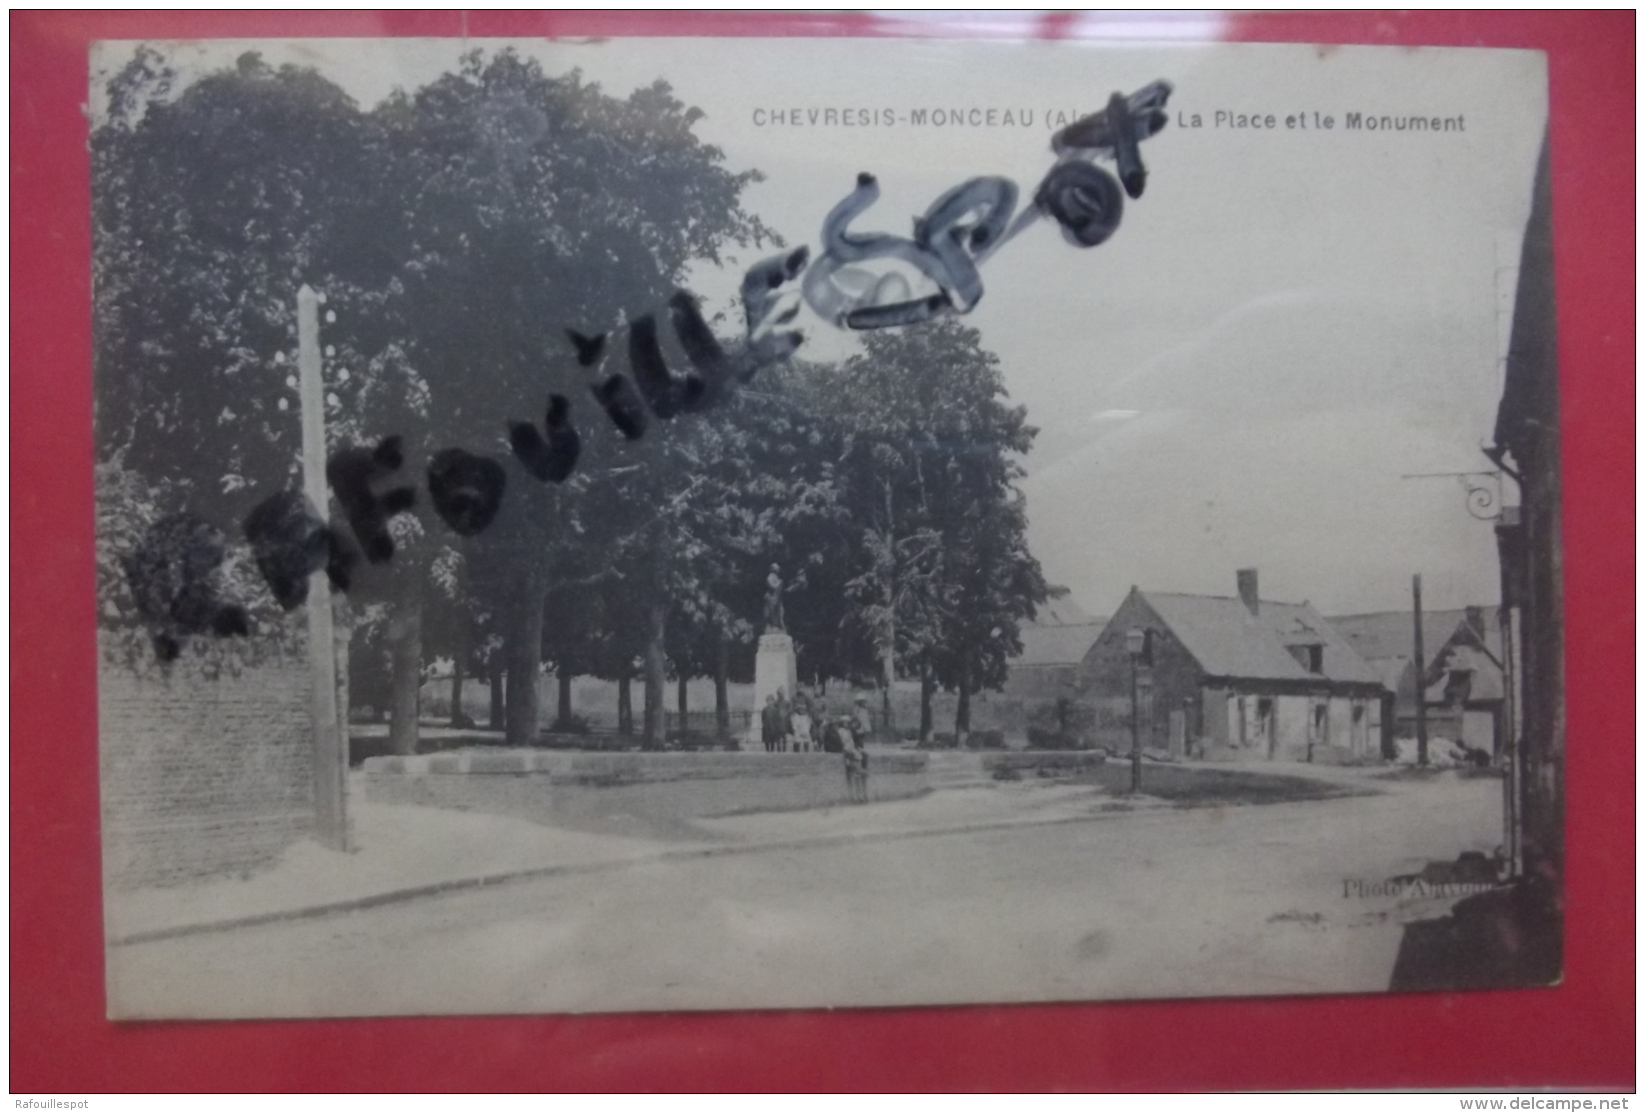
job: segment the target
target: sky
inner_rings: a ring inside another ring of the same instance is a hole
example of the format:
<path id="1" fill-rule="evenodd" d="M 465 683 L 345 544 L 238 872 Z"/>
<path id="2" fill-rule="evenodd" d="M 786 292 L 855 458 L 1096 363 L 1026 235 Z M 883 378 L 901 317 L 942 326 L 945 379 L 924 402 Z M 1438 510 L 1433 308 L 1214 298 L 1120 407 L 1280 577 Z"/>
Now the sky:
<path id="1" fill-rule="evenodd" d="M 1007 390 L 1041 432 L 1026 461 L 1030 546 L 1047 573 L 1091 613 L 1109 614 L 1131 588 L 1233 595 L 1236 568 L 1259 568 L 1263 598 L 1311 602 L 1326 614 L 1409 608 L 1411 575 L 1422 574 L 1425 606 L 1444 608 L 1498 601 L 1494 531 L 1468 514 L 1459 481 L 1406 475 L 1486 469 L 1519 252 L 1546 115 L 1546 60 L 1537 52 L 1408 48 L 908 40 L 603 39 L 586 41 L 412 40 L 165 44 L 186 80 L 255 47 L 271 62 L 313 65 L 365 105 L 438 76 L 465 48 L 514 46 L 558 73 L 575 67 L 617 96 L 663 76 L 681 100 L 705 111 L 696 133 L 724 150 L 728 167 L 765 172 L 744 203 L 793 244 L 817 245 L 820 222 L 865 169 L 879 177 L 883 196 L 852 228 L 903 234 L 937 195 L 971 176 L 1004 175 L 1017 182 L 1024 203 L 1054 162 L 1048 141 L 1056 125 L 1161 78 L 1172 83 L 1168 127 L 1142 144 L 1149 182 L 1108 242 L 1087 250 L 1068 245 L 1049 221 L 1029 228 L 983 265 L 984 298 L 966 318 L 1000 358 Z M 1452 132 L 1347 130 L 1346 113 L 1463 119 Z M 850 353 L 854 340 L 807 312 L 799 320 L 811 358 Z M 727 298 L 750 255 L 692 280 L 710 300 Z M 916 125 L 911 114 L 995 109 L 995 126 Z M 96 87 L 131 54 L 131 43 L 94 47 L 92 116 L 99 114 Z M 1273 115 L 1273 129 L 1226 126 L 1239 118 Z M 803 124 L 772 126 L 769 113 L 797 109 Z M 827 109 L 856 109 L 854 127 L 820 115 Z"/>

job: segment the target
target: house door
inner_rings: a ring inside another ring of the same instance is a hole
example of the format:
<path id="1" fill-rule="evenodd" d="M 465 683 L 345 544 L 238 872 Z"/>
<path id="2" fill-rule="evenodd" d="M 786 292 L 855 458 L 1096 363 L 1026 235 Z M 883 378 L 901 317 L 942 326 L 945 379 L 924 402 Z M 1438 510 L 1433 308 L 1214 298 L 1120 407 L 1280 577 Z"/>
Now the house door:
<path id="1" fill-rule="evenodd" d="M 1180 759 L 1184 756 L 1186 748 L 1186 712 L 1182 709 L 1172 709 L 1169 714 L 1169 751 L 1172 757 Z"/>
<path id="2" fill-rule="evenodd" d="M 1272 698 L 1263 697 L 1257 700 L 1256 744 L 1260 751 L 1270 760 L 1274 757 L 1277 738 L 1275 727 L 1275 719 L 1274 702 Z"/>

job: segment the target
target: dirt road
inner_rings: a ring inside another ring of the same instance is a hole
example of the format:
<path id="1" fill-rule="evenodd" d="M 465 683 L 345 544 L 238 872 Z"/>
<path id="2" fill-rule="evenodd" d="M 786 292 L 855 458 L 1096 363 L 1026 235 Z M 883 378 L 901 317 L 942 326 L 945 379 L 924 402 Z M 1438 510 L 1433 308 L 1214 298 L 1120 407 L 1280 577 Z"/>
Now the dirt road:
<path id="1" fill-rule="evenodd" d="M 110 972 L 116 997 L 147 1001 L 149 1016 L 266 1016 L 728 1008 L 1374 991 L 1386 988 L 1401 935 L 1393 900 L 1345 892 L 1349 881 L 1376 881 L 1470 849 L 1490 851 L 1498 842 L 1500 784 L 1445 776 L 1431 783 L 1388 784 L 1386 794 L 1306 802 L 1094 816 L 1086 821 L 677 859 L 414 901 L 356 913 L 120 947 Z"/>

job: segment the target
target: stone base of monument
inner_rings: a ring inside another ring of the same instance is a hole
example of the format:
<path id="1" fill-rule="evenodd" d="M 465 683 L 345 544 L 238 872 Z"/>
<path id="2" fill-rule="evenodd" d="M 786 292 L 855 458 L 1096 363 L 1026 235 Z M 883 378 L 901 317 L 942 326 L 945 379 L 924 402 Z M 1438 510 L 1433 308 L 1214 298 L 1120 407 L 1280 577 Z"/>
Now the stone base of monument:
<path id="1" fill-rule="evenodd" d="M 782 632 L 767 632 L 760 637 L 757 648 L 754 681 L 754 712 L 747 741 L 755 748 L 763 748 L 761 733 L 761 714 L 768 696 L 781 692 L 786 699 L 793 701 L 797 686 L 797 667 L 792 637 Z"/>

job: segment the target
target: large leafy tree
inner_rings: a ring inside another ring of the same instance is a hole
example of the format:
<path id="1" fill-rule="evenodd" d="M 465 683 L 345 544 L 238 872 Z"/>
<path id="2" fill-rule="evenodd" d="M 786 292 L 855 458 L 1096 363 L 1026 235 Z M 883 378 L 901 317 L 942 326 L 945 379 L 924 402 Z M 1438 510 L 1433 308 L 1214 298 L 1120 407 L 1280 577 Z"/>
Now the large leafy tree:
<path id="1" fill-rule="evenodd" d="M 274 494 L 297 487 L 300 450 L 295 364 L 297 292 L 305 283 L 323 292 L 329 377 L 326 395 L 329 449 L 337 449 L 371 428 L 408 427 L 407 416 L 427 412 L 424 383 L 393 348 L 395 322 L 384 290 L 401 253 L 393 213 L 380 205 L 386 147 L 383 134 L 339 88 L 308 68 L 268 66 L 255 52 L 180 89 L 175 75 L 157 52 L 142 46 L 107 88 L 107 113 L 92 133 L 94 364 L 98 390 L 97 447 L 103 477 L 127 470 L 228 541 L 231 560 L 250 565 L 239 539 L 247 513 Z M 99 501 L 125 499 L 130 485 L 99 484 Z M 369 598 L 389 585 L 357 583 L 356 597 Z M 278 612 L 265 592 L 259 611 L 276 622 Z M 349 608 L 339 605 L 345 647 Z"/>
<path id="2" fill-rule="evenodd" d="M 761 474 L 768 477 L 771 527 L 776 541 L 755 574 L 756 592 L 746 611 L 756 623 L 761 622 L 768 564 L 777 564 L 785 587 L 784 604 L 787 632 L 794 638 L 799 674 L 814 684 L 833 678 L 857 679 L 871 675 L 877 665 L 873 641 L 848 604 L 849 587 L 861 558 L 860 520 L 855 517 L 848 466 L 858 410 L 843 394 L 840 367 L 797 359 L 772 371 L 745 392 L 746 406 L 767 434 L 759 443 Z"/>
<path id="3" fill-rule="evenodd" d="M 545 611 L 552 589 L 623 575 L 648 584 L 657 570 L 619 550 L 656 539 L 657 527 L 642 511 L 652 478 L 641 474 L 668 456 L 664 436 L 626 443 L 587 400 L 587 372 L 575 364 L 565 328 L 596 332 L 658 308 L 694 260 L 716 261 L 726 244 L 756 245 L 770 235 L 740 204 L 741 191 L 758 176 L 725 169 L 721 151 L 698 140 L 692 129 L 701 114 L 678 101 L 661 81 L 618 100 L 575 73 L 557 77 L 508 50 L 488 58 L 473 51 L 454 72 L 409 95 L 392 98 L 375 112 L 395 154 L 399 192 L 392 204 L 411 230 L 408 254 L 395 280 L 408 322 L 408 355 L 431 385 L 439 437 L 502 457 L 507 454 L 506 421 L 539 418 L 550 392 L 568 396 L 584 443 L 579 474 L 561 486 L 543 485 L 512 465 L 504 510 L 484 540 L 486 576 L 511 599 L 504 634 L 509 675 L 507 725 L 510 742 L 529 743 L 538 729 L 537 678 L 543 661 Z M 645 497 L 624 494 L 647 486 Z"/>
<path id="4" fill-rule="evenodd" d="M 806 676 L 880 677 L 915 675 L 969 692 L 997 682 L 1021 617 L 1044 590 L 1023 540 L 1019 458 L 1033 437 L 974 331 L 953 322 L 867 334 L 863 355 L 842 367 L 773 367 L 713 411 L 654 421 L 644 438 L 626 441 L 593 405 L 564 329 L 595 332 L 657 312 L 693 262 L 775 238 L 740 203 L 754 172 L 734 173 L 692 130 L 699 116 L 659 83 L 617 99 L 574 73 L 557 77 L 511 52 L 467 55 L 456 72 L 364 112 L 312 70 L 269 67 L 253 53 L 179 91 L 158 55 L 141 49 L 109 88 L 109 115 L 93 135 L 99 453 L 110 497 L 182 503 L 231 534 L 253 504 L 295 481 L 298 455 L 293 304 L 303 282 L 324 291 L 330 448 L 399 435 L 406 459 L 398 481 L 419 485 L 437 451 L 458 446 L 502 465 L 507 491 L 495 520 L 478 536 L 457 536 L 431 512 L 427 498 L 394 520 L 395 559 L 354 584 L 390 664 L 395 748 L 416 748 L 417 688 L 429 650 L 508 674 L 505 722 L 512 743 L 535 740 L 541 664 L 629 681 L 646 677 L 645 739 L 660 743 L 664 675 L 715 675 L 723 711 L 727 679 L 759 632 L 766 568 L 778 563 L 788 584 L 786 612 Z M 539 419 L 550 392 L 570 398 L 583 449 L 577 474 L 559 484 L 536 481 L 509 455 L 508 421 Z M 608 359 L 626 362 L 620 331 Z"/>
<path id="5" fill-rule="evenodd" d="M 699 113 L 678 102 L 662 82 L 617 99 L 574 73 L 556 77 L 512 53 L 466 55 L 458 71 L 365 113 L 312 70 L 268 67 L 254 53 L 172 95 L 175 79 L 156 53 L 141 49 L 109 88 L 109 116 L 94 137 L 100 449 L 230 531 L 255 503 L 295 481 L 299 429 L 294 392 L 295 292 L 305 282 L 325 292 L 331 447 L 400 435 L 406 482 L 418 483 L 435 451 L 456 445 L 510 464 L 504 511 L 484 538 L 452 539 L 421 498 L 417 512 L 396 518 L 393 566 L 355 586 L 355 595 L 392 602 L 385 635 L 393 648 L 397 748 L 413 747 L 425 606 L 437 603 L 431 633 L 448 649 L 469 633 L 453 591 L 460 581 L 501 619 L 510 674 L 510 735 L 532 739 L 548 590 L 621 574 L 594 546 L 623 544 L 614 529 L 644 523 L 606 512 L 649 447 L 625 444 L 586 400 L 585 373 L 574 365 L 564 328 L 596 331 L 657 306 L 696 260 L 715 260 L 725 244 L 758 245 L 769 233 L 738 202 L 754 174 L 725 170 L 722 153 L 693 135 Z M 570 396 L 584 439 L 583 468 L 564 486 L 541 485 L 508 460 L 507 421 L 538 416 L 550 391 Z"/>
<path id="6" fill-rule="evenodd" d="M 1021 652 L 1020 623 L 1033 614 L 1034 604 L 1045 599 L 1046 586 L 1039 566 L 1026 547 L 1026 499 L 1016 491 L 996 498 L 977 498 L 961 510 L 948 535 L 952 550 L 962 555 L 949 563 L 946 587 L 948 600 L 941 640 L 925 652 L 937 680 L 958 692 L 955 728 L 957 737 L 969 731 L 972 694 L 1004 685 L 1009 658 Z"/>
<path id="7" fill-rule="evenodd" d="M 771 563 L 788 569 L 788 580 L 802 586 L 812 559 L 795 551 L 793 541 L 841 518 L 842 509 L 821 419 L 795 407 L 792 399 L 766 391 L 750 391 L 736 397 L 721 410 L 681 430 L 683 438 L 676 451 L 689 469 L 685 497 L 665 520 L 666 592 L 673 629 L 671 660 L 677 677 L 714 676 L 718 730 L 725 735 L 729 719 L 728 685 L 733 659 L 745 661 L 762 626 L 767 573 Z"/>
<path id="8" fill-rule="evenodd" d="M 349 97 L 309 69 L 268 67 L 257 54 L 245 54 L 231 70 L 207 75 L 171 97 L 173 78 L 153 51 L 141 50 L 111 85 L 108 118 L 92 133 L 94 305 L 99 454 L 180 491 L 194 512 L 223 527 L 233 527 L 251 506 L 294 480 L 299 458 L 299 423 L 292 377 L 296 350 L 295 302 L 302 283 L 343 296 L 381 284 L 387 259 L 368 247 L 381 222 L 373 205 L 381 145 Z"/>
<path id="9" fill-rule="evenodd" d="M 855 522 L 861 523 L 856 576 L 847 584 L 853 622 L 876 647 L 888 723 L 891 684 L 899 674 L 922 677 L 922 730 L 929 730 L 931 691 L 936 683 L 960 691 L 960 730 L 968 729 L 969 694 L 1002 683 L 1006 657 L 1020 649 L 1016 626 L 1045 597 L 1043 578 L 1025 543 L 1026 518 L 1017 484 L 1034 433 L 1023 408 L 1009 406 L 997 358 L 981 346 L 980 333 L 952 318 L 934 324 L 872 333 L 865 338 L 863 353 L 841 368 L 835 392 L 847 432 L 843 469 Z"/>

